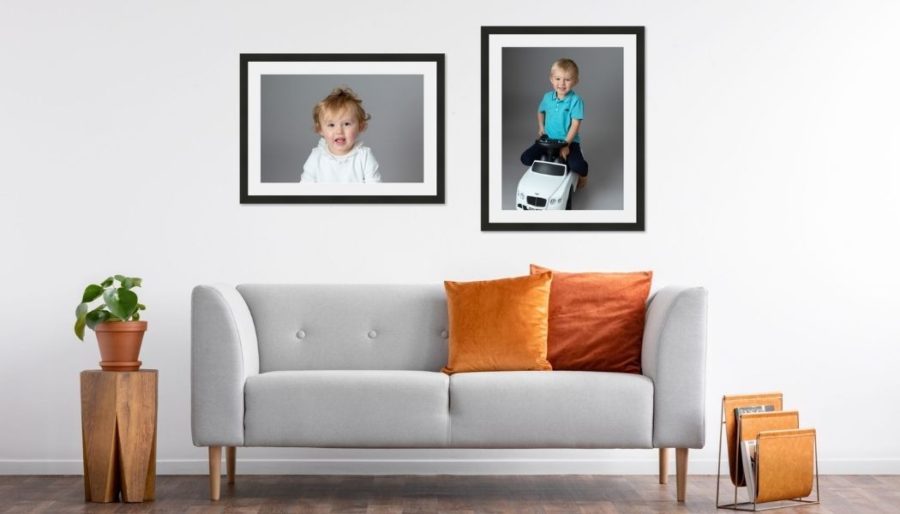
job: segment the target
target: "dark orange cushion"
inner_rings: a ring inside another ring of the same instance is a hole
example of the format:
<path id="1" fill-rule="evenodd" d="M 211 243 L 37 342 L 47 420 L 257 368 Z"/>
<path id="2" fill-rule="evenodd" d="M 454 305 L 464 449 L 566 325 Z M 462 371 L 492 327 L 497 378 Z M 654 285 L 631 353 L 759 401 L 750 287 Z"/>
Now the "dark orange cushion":
<path id="1" fill-rule="evenodd" d="M 553 271 L 550 305 L 548 347 L 548 359 L 555 370 L 579 370 L 641 373 L 641 353 L 646 304 L 651 285 L 652 272 L 614 273 L 570 273 Z M 550 270 L 536 265 L 531 265 L 531 274 L 543 274 Z"/>
<path id="2" fill-rule="evenodd" d="M 444 281 L 448 304 L 449 330 L 449 350 L 448 363 L 443 372 L 449 374 L 460 372 L 529 370 L 551 370 L 547 360 L 548 312 L 552 273 L 548 272 L 526 276 L 486 281 L 468 282 Z"/>

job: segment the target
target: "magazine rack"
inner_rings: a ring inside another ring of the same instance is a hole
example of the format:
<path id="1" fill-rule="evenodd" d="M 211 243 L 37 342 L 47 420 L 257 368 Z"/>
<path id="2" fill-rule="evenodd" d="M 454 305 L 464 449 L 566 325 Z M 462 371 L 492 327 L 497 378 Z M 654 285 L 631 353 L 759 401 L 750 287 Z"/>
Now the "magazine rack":
<path id="1" fill-rule="evenodd" d="M 716 508 L 743 511 L 759 511 L 819 503 L 818 465 L 817 456 L 816 433 L 814 429 L 799 429 L 799 412 L 783 410 L 783 395 L 779 393 L 763 393 L 761 394 L 724 396 L 722 403 L 716 497 Z M 720 504 L 720 494 L 723 438 L 725 440 L 730 479 L 733 486 L 733 503 Z M 756 448 L 756 466 L 754 475 L 746 478 L 741 461 L 741 442 L 752 441 Z M 746 488 L 748 501 L 738 502 L 738 490 L 741 486 Z M 752 408 L 747 410 L 764 410 L 767 412 L 746 412 L 736 417 L 735 408 Z M 813 485 L 815 490 L 815 498 L 811 500 Z"/>

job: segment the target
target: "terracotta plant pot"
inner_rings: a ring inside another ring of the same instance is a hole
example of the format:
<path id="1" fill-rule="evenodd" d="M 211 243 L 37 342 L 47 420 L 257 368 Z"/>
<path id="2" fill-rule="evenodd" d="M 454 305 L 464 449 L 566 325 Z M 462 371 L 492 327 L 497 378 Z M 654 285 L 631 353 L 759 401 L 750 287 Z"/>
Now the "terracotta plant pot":
<path id="1" fill-rule="evenodd" d="M 101 358 L 100 367 L 106 371 L 138 371 L 142 362 L 138 360 L 142 340 L 147 327 L 147 321 L 120 321 L 118 322 L 106 322 L 98 324 L 94 329 L 98 341 Z"/>

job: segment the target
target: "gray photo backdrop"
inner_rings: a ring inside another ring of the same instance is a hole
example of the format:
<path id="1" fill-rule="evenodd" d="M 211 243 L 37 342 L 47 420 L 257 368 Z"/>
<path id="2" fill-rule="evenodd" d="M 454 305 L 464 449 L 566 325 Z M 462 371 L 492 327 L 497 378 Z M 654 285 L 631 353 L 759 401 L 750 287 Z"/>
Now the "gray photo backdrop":
<path id="1" fill-rule="evenodd" d="M 570 58 L 579 65 L 579 82 L 574 89 L 584 100 L 585 114 L 580 130 L 582 151 L 589 166 L 587 186 L 574 194 L 573 209 L 586 210 L 620 210 L 624 208 L 623 134 L 623 82 L 624 56 L 622 48 L 609 47 L 545 48 L 503 47 L 502 55 L 502 209 L 515 210 L 515 196 L 518 183 L 526 168 L 520 161 L 520 155 L 537 137 L 537 111 L 542 96 L 551 89 L 549 74 L 552 63 L 559 58 Z"/>
<path id="2" fill-rule="evenodd" d="M 314 130 L 312 114 L 314 106 L 329 94 L 337 86 L 348 86 L 359 96 L 367 113 L 371 115 L 368 127 L 358 138 L 371 148 L 376 159 L 384 182 L 424 183 L 424 100 L 423 96 L 424 78 L 420 75 L 263 75 L 261 79 L 261 182 L 299 182 L 303 164 L 321 137 Z"/>

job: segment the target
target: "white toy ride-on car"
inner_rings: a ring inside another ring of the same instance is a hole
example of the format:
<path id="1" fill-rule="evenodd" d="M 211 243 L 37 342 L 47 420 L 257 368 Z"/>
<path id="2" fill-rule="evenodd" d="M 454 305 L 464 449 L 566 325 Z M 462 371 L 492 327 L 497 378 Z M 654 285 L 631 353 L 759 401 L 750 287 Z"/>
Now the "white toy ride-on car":
<path id="1" fill-rule="evenodd" d="M 523 175 L 518 184 L 516 196 L 516 210 L 572 210 L 572 199 L 578 180 L 578 174 L 569 170 L 567 166 L 559 156 L 559 150 L 567 145 L 566 140 L 553 140 L 544 135 L 536 141 L 544 150 L 544 154 L 540 160 L 535 160 Z"/>

